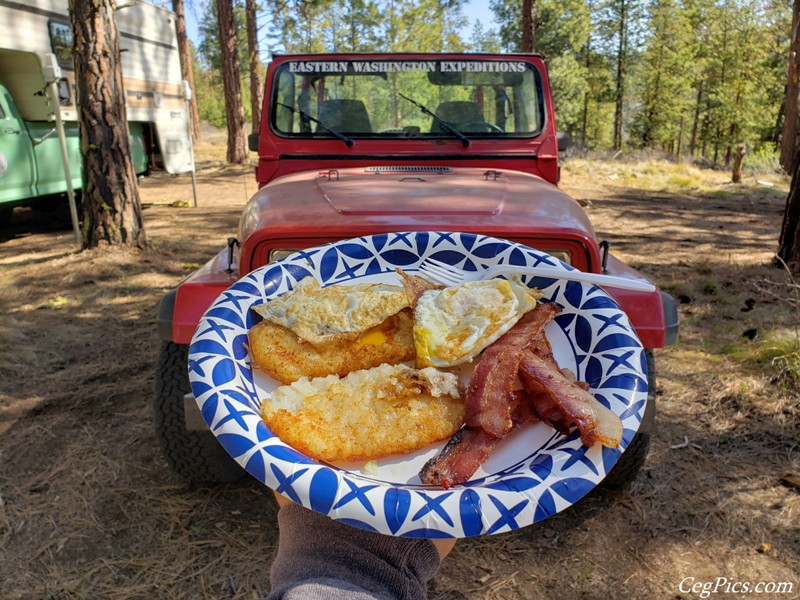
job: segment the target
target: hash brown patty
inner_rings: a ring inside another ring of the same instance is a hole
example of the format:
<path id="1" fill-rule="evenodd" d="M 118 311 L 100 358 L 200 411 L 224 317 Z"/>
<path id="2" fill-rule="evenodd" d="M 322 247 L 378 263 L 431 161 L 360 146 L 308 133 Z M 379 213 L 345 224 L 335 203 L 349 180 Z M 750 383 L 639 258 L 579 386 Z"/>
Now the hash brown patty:
<path id="1" fill-rule="evenodd" d="M 393 454 L 407 453 L 453 435 L 463 423 L 465 412 L 457 375 L 432 368 L 418 370 L 404 365 L 384 365 L 373 368 L 356 371 L 341 379 L 333 375 L 315 379 L 303 378 L 292 384 L 279 387 L 261 405 L 262 416 L 272 431 L 286 443 L 314 459 L 329 462 L 370 460 Z"/>
<path id="2" fill-rule="evenodd" d="M 413 317 L 410 309 L 405 309 L 389 317 L 380 324 L 363 332 L 354 339 L 343 338 L 333 341 L 315 345 L 300 338 L 289 329 L 265 319 L 251 328 L 248 334 L 248 344 L 252 362 L 258 369 L 284 384 L 291 383 L 305 376 L 311 378 L 332 375 L 344 376 L 353 371 L 374 367 L 384 363 L 393 364 L 414 360 L 416 356 L 413 335 Z"/>

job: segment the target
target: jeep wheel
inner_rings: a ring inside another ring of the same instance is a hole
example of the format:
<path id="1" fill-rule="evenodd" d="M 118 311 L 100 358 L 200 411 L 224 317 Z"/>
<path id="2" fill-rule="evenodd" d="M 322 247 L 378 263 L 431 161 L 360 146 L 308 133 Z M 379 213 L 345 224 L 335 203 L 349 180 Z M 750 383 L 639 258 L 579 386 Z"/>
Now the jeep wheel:
<path id="1" fill-rule="evenodd" d="M 155 382 L 154 415 L 156 433 L 164 455 L 170 466 L 176 473 L 190 482 L 199 483 L 221 483 L 237 481 L 244 476 L 245 471 L 224 449 L 210 431 L 187 431 L 185 423 L 184 402 L 184 395 L 191 392 L 188 376 L 188 346 L 171 342 L 162 342 Z"/>
<path id="2" fill-rule="evenodd" d="M 656 393 L 656 375 L 655 362 L 653 350 L 649 349 L 645 351 L 648 374 L 648 394 L 641 425 L 639 430 L 634 437 L 611 471 L 601 483 L 600 487 L 607 490 L 618 491 L 622 490 L 631 484 L 644 464 L 648 454 L 654 425 L 656 409 L 655 405 Z"/>

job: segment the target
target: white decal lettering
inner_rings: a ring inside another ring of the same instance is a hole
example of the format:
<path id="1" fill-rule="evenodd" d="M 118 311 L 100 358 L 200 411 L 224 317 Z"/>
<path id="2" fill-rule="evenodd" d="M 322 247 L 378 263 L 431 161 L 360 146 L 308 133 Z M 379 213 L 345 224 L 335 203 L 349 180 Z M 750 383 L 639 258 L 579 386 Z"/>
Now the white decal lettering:
<path id="1" fill-rule="evenodd" d="M 357 73 L 399 72 L 420 71 L 435 72 L 438 66 L 439 71 L 445 73 L 477 73 L 481 72 L 496 73 L 523 73 L 526 69 L 526 63 L 519 61 L 446 61 L 353 61 L 289 61 L 288 66 L 289 72 L 302 73 L 346 73 L 350 70 Z"/>

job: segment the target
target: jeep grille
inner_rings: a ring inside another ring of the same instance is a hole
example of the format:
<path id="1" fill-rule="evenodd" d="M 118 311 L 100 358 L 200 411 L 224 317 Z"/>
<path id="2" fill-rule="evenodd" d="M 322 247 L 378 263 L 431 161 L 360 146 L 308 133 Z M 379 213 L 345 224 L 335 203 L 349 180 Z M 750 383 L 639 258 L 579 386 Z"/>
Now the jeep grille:
<path id="1" fill-rule="evenodd" d="M 365 172 L 384 173 L 401 172 L 406 173 L 410 172 L 417 173 L 445 173 L 453 171 L 450 167 L 442 166 L 426 166 L 404 165 L 400 165 L 396 166 L 380 166 L 366 167 Z"/>

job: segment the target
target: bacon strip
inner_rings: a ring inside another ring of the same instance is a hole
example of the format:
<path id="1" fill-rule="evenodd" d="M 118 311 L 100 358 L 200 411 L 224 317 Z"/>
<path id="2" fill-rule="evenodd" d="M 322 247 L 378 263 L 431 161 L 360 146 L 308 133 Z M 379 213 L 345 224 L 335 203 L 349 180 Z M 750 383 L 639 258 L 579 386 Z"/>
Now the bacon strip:
<path id="1" fill-rule="evenodd" d="M 552 349 L 544 333 L 545 326 L 560 311 L 556 304 L 540 304 L 526 315 L 509 331 L 484 351 L 474 371 L 466 393 L 467 423 L 455 434 L 438 455 L 426 463 L 419 474 L 423 483 L 447 488 L 467 481 L 484 462 L 502 439 L 525 423 L 541 420 L 566 435 L 574 424 L 578 429 L 582 442 L 589 447 L 598 442 L 606 446 L 617 447 L 622 438 L 622 424 L 618 416 L 606 408 L 589 393 L 587 383 L 578 381 L 570 371 L 560 368 L 553 356 Z M 512 389 L 517 375 L 525 390 Z"/>
<path id="2" fill-rule="evenodd" d="M 420 473 L 420 479 L 424 484 L 439 485 L 446 489 L 467 481 L 488 458 L 491 452 L 501 439 L 493 436 L 481 429 L 464 426 L 449 440 L 440 453 L 425 464 Z M 512 395 L 511 417 L 512 423 L 511 432 L 526 423 L 536 421 L 536 417 L 531 410 L 529 401 L 524 391 L 516 390 Z"/>
<path id="3" fill-rule="evenodd" d="M 512 388 L 516 377 L 523 351 L 534 342 L 538 351 L 543 350 L 552 357 L 552 352 L 544 334 L 544 328 L 560 309 L 554 303 L 538 304 L 533 310 L 528 312 L 507 332 L 495 342 L 485 349 L 474 370 L 467 389 L 465 402 L 466 412 L 466 426 L 475 429 L 480 429 L 495 438 L 502 438 L 511 430 L 512 422 L 510 411 L 512 400 Z"/>
<path id="4" fill-rule="evenodd" d="M 597 442 L 608 447 L 618 447 L 622 437 L 622 423 L 618 416 L 603 405 L 587 391 L 566 377 L 560 369 L 549 361 L 526 350 L 519 365 L 519 376 L 523 386 L 530 396 L 534 412 L 543 421 L 549 423 L 560 432 L 567 433 L 573 422 L 579 431 L 582 443 L 590 447 Z"/>

